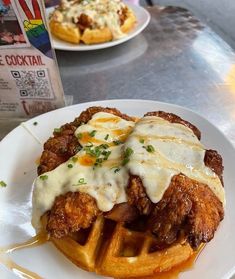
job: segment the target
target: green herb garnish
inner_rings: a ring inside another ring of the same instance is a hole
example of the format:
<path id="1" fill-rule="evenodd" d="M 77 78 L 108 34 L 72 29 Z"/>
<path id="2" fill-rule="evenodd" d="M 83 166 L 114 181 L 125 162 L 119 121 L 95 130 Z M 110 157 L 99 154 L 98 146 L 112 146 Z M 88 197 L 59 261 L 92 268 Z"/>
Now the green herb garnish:
<path id="1" fill-rule="evenodd" d="M 155 152 L 155 150 L 153 146 L 151 145 L 146 145 L 148 146 L 143 146 L 144 150 L 145 148 L 147 152 L 151 153 Z"/>
<path id="2" fill-rule="evenodd" d="M 88 183 L 86 183 L 84 178 L 80 178 L 78 181 L 78 184 L 76 185 L 84 185 Z"/>
<path id="3" fill-rule="evenodd" d="M 68 164 L 67 167 L 69 168 L 73 168 L 73 164 Z"/>
<path id="4" fill-rule="evenodd" d="M 142 144 L 144 144 L 144 139 L 140 139 L 139 142 Z"/>
<path id="5" fill-rule="evenodd" d="M 134 153 L 133 149 L 132 149 L 128 147 L 124 152 L 124 158 L 122 162 L 122 164 L 123 166 L 127 164 L 130 160 L 130 156 Z"/>
<path id="6" fill-rule="evenodd" d="M 72 157 L 72 161 L 75 163 L 76 163 L 78 159 L 76 158 L 78 157 Z"/>
<path id="7" fill-rule="evenodd" d="M 104 139 L 107 140 L 108 140 L 109 136 L 109 134 L 107 134 Z"/>
<path id="8" fill-rule="evenodd" d="M 107 144 L 101 144 L 99 147 L 106 149 L 110 146 Z"/>
<path id="9" fill-rule="evenodd" d="M 38 125 L 38 122 L 34 122 L 33 124 L 34 126 Z"/>
<path id="10" fill-rule="evenodd" d="M 7 185 L 4 181 L 0 181 L 0 186 L 2 187 L 6 187 Z"/>
<path id="11" fill-rule="evenodd" d="M 82 133 L 78 133 L 76 136 L 78 140 L 82 138 Z"/>
<path id="12" fill-rule="evenodd" d="M 61 132 L 61 128 L 55 128 L 54 131 L 56 133 L 60 133 Z"/>
<path id="13" fill-rule="evenodd" d="M 83 149 L 86 153 L 87 154 L 91 156 L 96 158 L 96 160 L 94 164 L 95 168 L 97 166 L 101 166 L 102 163 L 107 160 L 111 153 L 112 152 L 107 150 L 109 146 L 106 144 L 102 144 L 98 146 L 88 145 L 90 146 L 86 145 Z"/>
<path id="14" fill-rule="evenodd" d="M 94 137 L 97 132 L 98 131 L 94 130 L 92 131 L 88 134 L 92 137 Z"/>
<path id="15" fill-rule="evenodd" d="M 120 168 L 116 168 L 114 171 L 114 173 L 116 173 L 120 171 Z"/>
<path id="16" fill-rule="evenodd" d="M 115 145 L 119 145 L 123 143 L 123 142 L 119 140 L 114 140 L 113 142 Z"/>
<path id="17" fill-rule="evenodd" d="M 43 181 L 48 179 L 48 175 L 41 175 L 40 177 L 41 181 L 42 179 Z"/>

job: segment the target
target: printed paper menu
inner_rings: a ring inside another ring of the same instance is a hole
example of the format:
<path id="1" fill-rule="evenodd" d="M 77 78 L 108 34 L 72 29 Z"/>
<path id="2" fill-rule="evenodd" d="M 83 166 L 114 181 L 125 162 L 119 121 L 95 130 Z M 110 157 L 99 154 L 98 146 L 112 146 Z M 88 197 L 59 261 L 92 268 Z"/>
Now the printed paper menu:
<path id="1" fill-rule="evenodd" d="M 55 55 L 51 45 L 50 39 L 45 19 L 44 7 L 41 0 L 0 0 L 0 117 L 29 117 L 55 109 L 64 105 L 64 96 Z"/>

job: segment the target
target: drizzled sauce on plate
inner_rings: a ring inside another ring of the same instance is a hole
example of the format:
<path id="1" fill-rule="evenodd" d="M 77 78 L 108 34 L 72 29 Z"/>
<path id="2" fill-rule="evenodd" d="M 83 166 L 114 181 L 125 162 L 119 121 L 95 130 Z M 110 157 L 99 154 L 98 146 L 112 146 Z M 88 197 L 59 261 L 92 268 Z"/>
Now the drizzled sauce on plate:
<path id="1" fill-rule="evenodd" d="M 31 279 L 42 279 L 42 277 L 41 277 L 35 273 L 19 265 L 12 260 L 10 259 L 9 254 L 17 250 L 34 247 L 36 247 L 43 244 L 47 241 L 49 240 L 49 239 L 48 235 L 44 233 L 41 233 L 37 235 L 28 240 L 28 241 L 12 245 L 9 246 L 4 248 L 0 248 L 0 264 L 2 264 L 12 271 L 16 274 L 24 278 Z"/>

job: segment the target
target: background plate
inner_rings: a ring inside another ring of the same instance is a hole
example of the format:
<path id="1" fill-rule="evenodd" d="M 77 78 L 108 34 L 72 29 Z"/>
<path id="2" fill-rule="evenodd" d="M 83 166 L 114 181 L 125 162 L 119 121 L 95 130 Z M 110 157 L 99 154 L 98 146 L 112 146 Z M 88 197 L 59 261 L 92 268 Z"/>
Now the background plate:
<path id="1" fill-rule="evenodd" d="M 203 117 L 185 108 L 169 104 L 151 101 L 139 100 L 110 100 L 96 102 L 86 103 L 64 108 L 47 113 L 30 120 L 22 124 L 5 137 L 0 144 L 0 181 L 3 180 L 7 183 L 7 188 L 0 188 L 0 247 L 13 243 L 25 241 L 35 234 L 34 230 L 30 224 L 31 214 L 31 194 L 33 181 L 36 176 L 36 161 L 39 157 L 42 151 L 44 141 L 51 135 L 54 128 L 73 120 L 83 110 L 90 106 L 96 105 L 115 107 L 128 114 L 136 116 L 140 116 L 149 111 L 162 110 L 174 113 L 189 121 L 198 127 L 202 133 L 202 141 L 207 148 L 216 149 L 223 157 L 225 169 L 224 174 L 224 182 L 226 190 L 227 205 L 224 219 L 215 235 L 214 239 L 204 248 L 193 269 L 179 275 L 181 279 L 196 279 L 200 278 L 215 279 L 227 279 L 234 273 L 235 269 L 235 181 L 234 163 L 235 161 L 235 151 L 233 147 L 230 143 L 220 131 Z M 49 243 L 35 248 L 21 250 L 12 253 L 11 258 L 17 263 L 35 272 L 43 278 L 72 279 L 80 279 L 87 278 L 89 279 L 102 278 L 91 273 L 88 273 L 78 268 L 74 265 Z M 18 277 L 13 272 L 5 269 L 5 267 L 0 265 L 0 277 L 9 279 Z M 38 125 L 32 125 L 37 120 Z"/>
<path id="2" fill-rule="evenodd" d="M 80 44 L 78 45 L 69 43 L 61 40 L 52 35 L 52 40 L 53 46 L 55 49 L 72 51 L 86 51 L 93 50 L 102 49 L 114 46 L 125 42 L 133 38 L 143 31 L 148 24 L 150 20 L 150 16 L 149 12 L 142 7 L 128 3 L 128 5 L 134 12 L 136 16 L 137 20 L 137 22 L 133 29 L 129 32 L 127 36 L 118 40 L 113 41 L 105 43 L 90 45 Z M 55 9 L 53 7 L 45 9 L 48 17 L 51 12 Z"/>

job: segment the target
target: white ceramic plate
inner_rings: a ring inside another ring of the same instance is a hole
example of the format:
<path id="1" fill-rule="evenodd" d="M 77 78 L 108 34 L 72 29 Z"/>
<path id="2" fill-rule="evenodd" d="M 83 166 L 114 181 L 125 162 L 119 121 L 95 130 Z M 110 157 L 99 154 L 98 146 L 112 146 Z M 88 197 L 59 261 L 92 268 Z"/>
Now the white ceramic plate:
<path id="1" fill-rule="evenodd" d="M 206 147 L 218 150 L 223 157 L 225 169 L 224 174 L 227 202 L 225 218 L 221 224 L 212 241 L 204 249 L 192 270 L 185 272 L 180 275 L 180 279 L 228 279 L 235 271 L 235 174 L 234 170 L 235 154 L 234 148 L 221 132 L 214 126 L 201 116 L 191 111 L 181 107 L 169 104 L 151 101 L 139 100 L 112 100 L 108 101 L 104 101 L 80 104 L 64 108 L 47 113 L 30 120 L 15 129 L 8 135 L 4 138 L 0 144 L 0 181 L 3 180 L 7 183 L 7 188 L 0 188 L 0 247 L 17 242 L 25 241 L 35 234 L 30 222 L 31 216 L 31 194 L 33 181 L 36 176 L 36 159 L 40 156 L 43 147 L 42 144 L 51 135 L 54 128 L 73 120 L 83 110 L 90 106 L 97 105 L 115 107 L 128 114 L 136 116 L 140 116 L 149 111 L 162 110 L 176 114 L 196 125 L 202 131 L 202 141 Z M 12 253 L 11 258 L 20 265 L 25 267 L 35 272 L 43 278 L 72 279 L 82 279 L 86 278 L 90 279 L 101 278 L 101 277 L 86 272 L 78 268 L 68 260 L 49 243 L 35 248 L 20 250 Z M 2 266 L 0 269 L 0 278 L 14 278 L 18 277 L 12 271 L 8 271 Z M 37 126 L 32 125 L 35 121 L 39 122 Z"/>
<path id="2" fill-rule="evenodd" d="M 148 11 L 142 7 L 128 3 L 128 5 L 134 12 L 136 16 L 137 20 L 137 22 L 134 28 L 128 34 L 128 35 L 123 38 L 109 42 L 99 44 L 89 45 L 81 44 L 77 45 L 66 42 L 59 39 L 52 35 L 52 40 L 53 46 L 55 49 L 71 51 L 85 51 L 102 49 L 114 46 L 125 42 L 133 38 L 143 31 L 148 24 L 150 20 L 150 15 Z M 45 9 L 48 17 L 51 12 L 55 9 L 53 7 Z"/>

